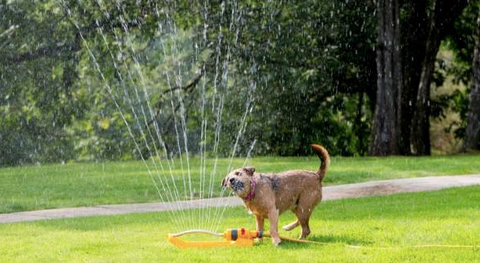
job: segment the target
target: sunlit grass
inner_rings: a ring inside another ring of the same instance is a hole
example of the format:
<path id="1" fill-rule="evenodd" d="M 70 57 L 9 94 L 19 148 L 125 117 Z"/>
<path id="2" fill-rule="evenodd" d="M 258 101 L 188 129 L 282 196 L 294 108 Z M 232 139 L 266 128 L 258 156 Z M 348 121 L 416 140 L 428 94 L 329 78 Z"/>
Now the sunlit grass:
<path id="1" fill-rule="evenodd" d="M 165 235 L 175 230 L 175 222 L 171 222 L 167 213 L 133 214 L 132 215 L 54 220 L 0 225 L 0 262 L 476 262 L 480 261 L 480 248 L 413 248 L 408 246 L 431 244 L 480 246 L 480 186 L 445 190 L 440 191 L 346 200 L 328 201 L 321 204 L 314 213 L 311 220 L 312 234 L 308 239 L 328 243 L 324 245 L 313 245 L 285 243 L 276 249 L 268 240 L 252 248 L 178 249 L 166 242 Z M 254 228 L 254 219 L 241 208 L 228 208 L 224 218 L 220 223 L 220 229 L 243 227 Z M 293 217 L 289 212 L 280 217 L 282 225 L 291 221 Z M 297 229 L 290 233 L 281 231 L 281 235 L 296 237 L 301 230 Z M 360 249 L 349 248 L 345 245 L 359 245 Z"/>
<path id="2" fill-rule="evenodd" d="M 108 204 L 154 202 L 161 201 L 150 175 L 143 162 L 108 162 L 106 163 L 90 163 L 52 164 L 37 166 L 28 166 L 0 169 L 0 213 L 61 207 L 89 206 L 99 204 Z M 333 158 L 330 169 L 325 180 L 327 185 L 361 182 L 365 181 L 438 175 L 454 175 L 480 173 L 479 155 L 459 155 L 457 156 L 363 158 Z M 318 157 L 257 157 L 248 161 L 248 165 L 254 165 L 259 172 L 275 172 L 294 169 L 317 170 L 319 165 Z M 188 176 L 185 162 L 183 172 L 177 159 L 171 177 L 167 164 L 163 163 L 165 173 L 161 173 L 161 168 L 157 165 L 167 193 L 167 184 L 173 190 L 172 177 L 179 190 L 179 198 L 190 198 L 190 188 L 187 180 Z M 190 163 L 192 183 L 192 194 L 194 198 L 204 197 L 208 195 L 211 170 L 213 166 L 214 160 L 210 159 L 207 166 L 205 183 L 203 185 L 204 191 L 200 191 L 200 163 L 198 158 L 192 158 Z M 228 171 L 229 159 L 219 159 L 216 174 L 212 180 L 213 196 L 218 196 L 220 192 L 220 180 Z M 158 180 L 157 173 L 151 162 L 147 161 L 152 175 L 166 201 L 166 194 Z M 232 167 L 241 167 L 245 159 L 238 158 L 233 160 Z"/>

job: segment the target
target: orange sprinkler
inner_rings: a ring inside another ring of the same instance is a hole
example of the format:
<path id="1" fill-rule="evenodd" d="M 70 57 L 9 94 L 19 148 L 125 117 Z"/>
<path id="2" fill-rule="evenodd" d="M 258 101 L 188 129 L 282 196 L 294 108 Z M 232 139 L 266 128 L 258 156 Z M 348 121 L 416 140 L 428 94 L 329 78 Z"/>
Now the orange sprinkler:
<path id="1" fill-rule="evenodd" d="M 203 230 L 191 230 L 178 233 L 174 234 L 168 234 L 167 240 L 174 245 L 180 248 L 200 248 L 223 247 L 250 247 L 254 245 L 254 240 L 257 238 L 262 238 L 262 231 L 250 231 L 244 228 L 240 228 L 238 229 L 229 229 L 222 233 L 217 233 L 209 231 Z M 216 236 L 223 237 L 224 240 L 220 241 L 186 241 L 179 239 L 179 237 L 191 234 L 204 234 Z"/>

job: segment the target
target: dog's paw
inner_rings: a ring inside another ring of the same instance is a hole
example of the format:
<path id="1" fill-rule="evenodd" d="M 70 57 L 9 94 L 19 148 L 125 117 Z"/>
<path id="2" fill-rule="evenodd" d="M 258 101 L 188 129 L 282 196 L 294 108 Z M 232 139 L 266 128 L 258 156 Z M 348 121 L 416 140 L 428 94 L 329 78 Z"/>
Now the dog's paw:
<path id="1" fill-rule="evenodd" d="M 272 241 L 275 246 L 279 246 L 281 243 L 281 239 L 277 238 L 279 239 L 275 238 L 272 238 Z"/>

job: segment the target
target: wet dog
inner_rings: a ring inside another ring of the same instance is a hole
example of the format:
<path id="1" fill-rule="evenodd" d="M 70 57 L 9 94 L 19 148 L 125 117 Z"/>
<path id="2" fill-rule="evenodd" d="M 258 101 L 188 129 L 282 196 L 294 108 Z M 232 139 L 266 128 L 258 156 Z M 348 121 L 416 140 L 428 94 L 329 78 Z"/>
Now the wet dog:
<path id="1" fill-rule="evenodd" d="M 237 169 L 231 172 L 222 180 L 222 187 L 229 187 L 236 195 L 242 199 L 247 209 L 251 211 L 255 216 L 256 220 L 256 231 L 263 231 L 264 223 L 264 219 L 268 218 L 270 222 L 270 233 L 274 244 L 278 245 L 281 241 L 278 232 L 278 218 L 280 214 L 287 210 L 291 210 L 298 219 L 282 228 L 289 231 L 300 225 L 302 229 L 300 238 L 306 238 L 310 233 L 309 220 L 314 208 L 322 201 L 322 182 L 325 176 L 330 162 L 330 158 L 327 150 L 323 147 L 319 145 L 313 144 L 311 146 L 321 160 L 321 164 L 317 172 L 313 172 L 301 170 L 295 170 L 278 173 L 266 174 L 262 174 L 255 172 L 255 167 L 248 167 Z"/>

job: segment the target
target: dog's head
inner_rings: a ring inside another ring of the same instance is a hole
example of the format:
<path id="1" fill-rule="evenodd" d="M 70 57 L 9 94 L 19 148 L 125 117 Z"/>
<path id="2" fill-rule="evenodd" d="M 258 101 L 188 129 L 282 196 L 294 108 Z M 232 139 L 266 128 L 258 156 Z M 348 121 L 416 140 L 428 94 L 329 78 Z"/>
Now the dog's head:
<path id="1" fill-rule="evenodd" d="M 244 168 L 240 168 L 233 171 L 228 174 L 222 181 L 222 187 L 227 188 L 231 188 L 234 193 L 239 197 L 243 197 L 247 196 L 250 192 L 252 187 L 251 182 L 253 176 L 255 172 L 255 167 L 246 167 Z"/>

